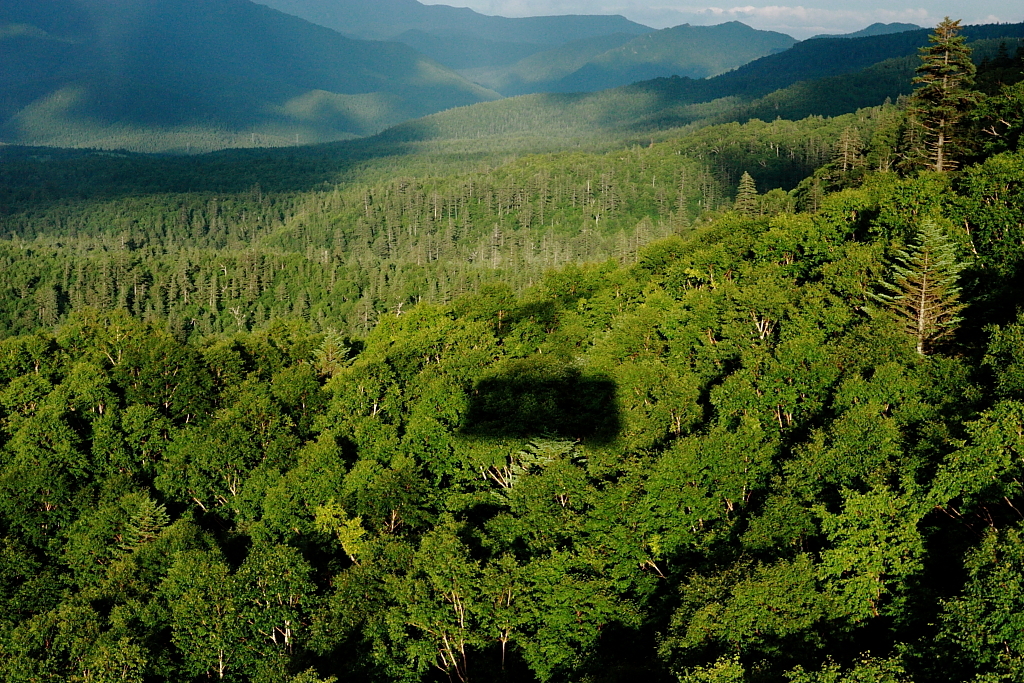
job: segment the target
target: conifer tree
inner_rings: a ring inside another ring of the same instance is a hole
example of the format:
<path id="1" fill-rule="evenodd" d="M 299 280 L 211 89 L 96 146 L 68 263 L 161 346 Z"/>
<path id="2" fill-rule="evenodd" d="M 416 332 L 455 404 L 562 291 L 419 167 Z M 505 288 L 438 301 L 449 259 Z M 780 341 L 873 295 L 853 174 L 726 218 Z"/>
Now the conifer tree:
<path id="1" fill-rule="evenodd" d="M 334 377 L 346 363 L 351 349 L 345 338 L 338 331 L 331 329 L 326 329 L 324 339 L 319 348 L 314 352 L 315 366 L 317 370 L 323 377 Z"/>
<path id="2" fill-rule="evenodd" d="M 744 172 L 739 182 L 735 203 L 735 210 L 740 213 L 748 216 L 755 215 L 758 211 L 758 194 L 755 182 L 748 172 Z"/>
<path id="3" fill-rule="evenodd" d="M 916 341 L 916 351 L 923 356 L 931 351 L 937 342 L 955 330 L 961 321 L 959 314 L 965 306 L 959 302 L 960 289 L 957 282 L 964 265 L 958 261 L 954 245 L 934 221 L 925 221 L 915 240 L 909 247 L 898 252 L 893 267 L 893 278 L 891 282 L 882 282 L 883 291 L 874 294 L 873 298 L 895 313 L 903 322 L 906 330 Z"/>
<path id="4" fill-rule="evenodd" d="M 960 31 L 960 20 L 953 21 L 946 17 L 929 38 L 930 45 L 920 50 L 921 63 L 916 70 L 918 75 L 913 82 L 918 85 L 911 99 L 910 114 L 912 125 L 920 129 L 920 149 L 911 150 L 911 155 L 925 158 L 927 169 L 942 172 L 956 168 L 956 156 L 963 143 L 960 125 L 978 96 L 973 90 L 976 69 L 971 59 L 971 51 Z"/>
<path id="5" fill-rule="evenodd" d="M 863 144 L 860 139 L 856 129 L 851 126 L 844 129 L 837 144 L 834 154 L 835 163 L 839 166 L 842 172 L 846 173 L 858 167 L 863 165 L 864 161 L 861 152 Z"/>

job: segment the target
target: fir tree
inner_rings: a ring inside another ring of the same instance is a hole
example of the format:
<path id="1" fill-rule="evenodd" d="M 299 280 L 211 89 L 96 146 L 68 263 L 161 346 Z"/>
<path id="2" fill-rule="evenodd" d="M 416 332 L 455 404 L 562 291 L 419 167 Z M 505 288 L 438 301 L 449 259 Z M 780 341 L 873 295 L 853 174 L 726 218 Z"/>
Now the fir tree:
<path id="1" fill-rule="evenodd" d="M 957 260 L 955 247 L 935 222 L 927 220 L 919 231 L 915 241 L 906 249 L 900 250 L 893 265 L 893 281 L 882 283 L 882 291 L 873 295 L 874 299 L 896 314 L 903 322 L 906 330 L 916 341 L 916 351 L 924 356 L 933 349 L 936 343 L 956 329 L 961 321 L 959 314 L 965 306 L 959 302 L 960 290 L 957 281 L 964 266 Z"/>
<path id="2" fill-rule="evenodd" d="M 918 85 L 911 99 L 910 113 L 912 125 L 920 129 L 920 148 L 911 150 L 910 155 L 926 158 L 926 168 L 942 173 L 956 167 L 955 157 L 964 142 L 961 138 L 961 123 L 978 97 L 973 88 L 976 69 L 971 59 L 971 51 L 960 31 L 960 20 L 953 21 L 946 17 L 929 38 L 930 45 L 920 50 L 921 63 L 917 70 L 918 75 L 913 82 Z"/>
<path id="3" fill-rule="evenodd" d="M 314 351 L 315 367 L 322 376 L 333 377 L 346 365 L 351 348 L 347 341 L 340 333 L 333 329 L 326 329 L 323 341 L 318 349 Z"/>
<path id="4" fill-rule="evenodd" d="M 744 215 L 755 215 L 758 211 L 758 194 L 755 182 L 748 172 L 744 172 L 739 182 L 738 189 L 735 201 L 735 210 Z"/>

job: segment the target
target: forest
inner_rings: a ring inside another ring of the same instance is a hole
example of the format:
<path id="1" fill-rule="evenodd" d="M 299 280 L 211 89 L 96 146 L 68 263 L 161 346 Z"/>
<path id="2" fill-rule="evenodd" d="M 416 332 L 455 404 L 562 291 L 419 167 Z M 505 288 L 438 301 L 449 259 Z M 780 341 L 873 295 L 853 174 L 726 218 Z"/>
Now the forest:
<path id="1" fill-rule="evenodd" d="M 169 157 L 28 148 L 10 151 L 0 169 L 0 679 L 14 683 L 65 682 L 411 683 L 528 682 L 627 683 L 1016 683 L 1024 679 L 1024 55 L 1014 40 L 973 56 L 957 22 L 945 20 L 918 57 L 912 94 L 848 114 L 726 122 L 613 145 L 530 154 L 353 155 L 342 165 L 329 152 Z"/>

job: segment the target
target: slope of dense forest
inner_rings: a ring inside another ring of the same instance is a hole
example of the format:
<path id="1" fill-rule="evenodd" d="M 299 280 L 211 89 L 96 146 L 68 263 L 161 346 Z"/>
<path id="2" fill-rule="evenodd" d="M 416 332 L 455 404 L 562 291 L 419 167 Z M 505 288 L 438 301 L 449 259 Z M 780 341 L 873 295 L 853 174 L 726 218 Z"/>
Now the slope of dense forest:
<path id="1" fill-rule="evenodd" d="M 573 151 L 387 178 L 373 165 L 326 183 L 314 156 L 293 162 L 298 177 L 225 191 L 173 185 L 217 178 L 222 157 L 162 160 L 25 149 L 4 169 L 0 284 L 0 679 L 6 681 L 233 681 L 249 683 L 564 681 L 584 683 L 1016 683 L 1024 677 L 1024 306 L 1024 50 L 999 50 L 976 69 L 954 23 L 946 21 L 921 57 L 911 98 L 839 117 L 730 123 L 608 153 Z M 164 177 L 164 193 L 138 190 Z M 206 164 L 189 181 L 185 163 Z"/>
<path id="2" fill-rule="evenodd" d="M 835 155 L 834 144 L 845 134 L 876 156 L 896 153 L 885 146 L 900 124 L 897 110 L 890 106 L 837 118 L 708 128 L 688 137 L 601 155 L 573 153 L 526 157 L 491 169 L 444 177 L 398 177 L 385 181 L 286 194 L 270 192 L 255 184 L 232 194 L 204 192 L 43 201 L 28 191 L 4 220 L 4 232 L 12 239 L 0 243 L 4 296 L 0 302 L 0 332 L 26 331 L 83 307 L 121 307 L 148 318 L 167 318 L 179 335 L 239 329 L 284 315 L 302 315 L 320 326 L 365 333 L 380 312 L 422 300 L 443 302 L 488 280 L 503 280 L 518 291 L 539 280 L 546 269 L 569 262 L 633 257 L 640 246 L 658 238 L 689 231 L 706 213 L 722 206 L 747 168 L 762 188 L 791 188 Z M 795 200 L 780 189 L 768 196 L 774 212 L 789 208 Z"/>

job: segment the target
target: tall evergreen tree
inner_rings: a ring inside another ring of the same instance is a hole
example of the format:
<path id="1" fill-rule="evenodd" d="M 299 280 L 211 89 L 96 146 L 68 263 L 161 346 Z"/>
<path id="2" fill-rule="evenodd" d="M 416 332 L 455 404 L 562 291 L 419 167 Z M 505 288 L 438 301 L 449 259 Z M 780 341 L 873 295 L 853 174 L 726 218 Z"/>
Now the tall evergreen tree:
<path id="1" fill-rule="evenodd" d="M 920 128 L 920 150 L 911 150 L 926 160 L 926 168 L 943 173 L 956 167 L 956 157 L 964 142 L 961 136 L 961 124 L 978 95 L 973 90 L 976 69 L 971 59 L 971 51 L 960 31 L 960 20 L 953 21 L 946 17 L 929 38 L 930 45 L 920 50 L 921 61 L 914 83 L 918 85 L 912 97 L 910 111 L 911 123 Z"/>
<path id="2" fill-rule="evenodd" d="M 930 352 L 937 342 L 955 330 L 960 322 L 959 312 L 965 307 L 959 302 L 960 290 L 957 281 L 964 266 L 957 259 L 954 245 L 934 221 L 926 221 L 919 231 L 915 241 L 906 249 L 899 251 L 893 266 L 894 276 L 892 281 L 881 284 L 884 291 L 875 294 L 874 298 L 896 314 L 903 322 L 906 330 L 916 341 L 916 351 L 923 356 Z"/>
<path id="3" fill-rule="evenodd" d="M 740 179 L 735 202 L 735 208 L 737 212 L 746 215 L 755 215 L 758 211 L 758 194 L 755 182 L 748 172 L 744 172 Z"/>

